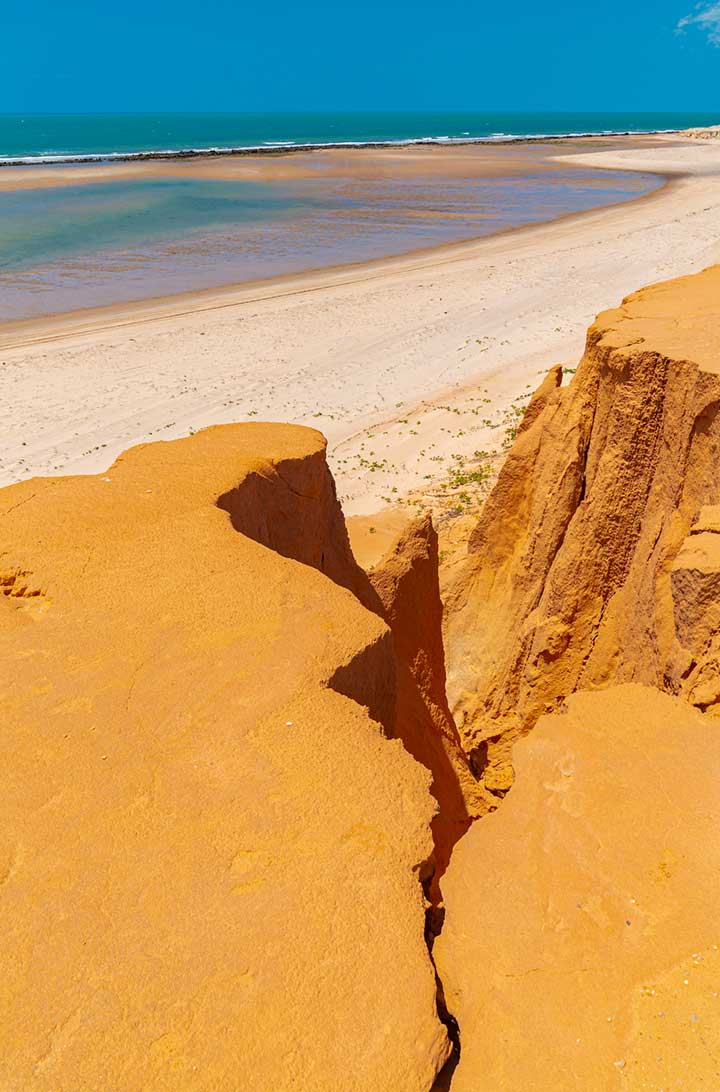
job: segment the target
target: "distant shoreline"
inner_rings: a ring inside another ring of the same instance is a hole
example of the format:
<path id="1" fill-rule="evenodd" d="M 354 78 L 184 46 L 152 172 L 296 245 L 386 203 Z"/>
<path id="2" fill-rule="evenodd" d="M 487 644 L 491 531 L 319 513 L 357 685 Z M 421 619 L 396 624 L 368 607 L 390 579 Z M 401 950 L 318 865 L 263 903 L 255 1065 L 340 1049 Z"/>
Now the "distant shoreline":
<path id="1" fill-rule="evenodd" d="M 272 156 L 331 150 L 400 148 L 426 145 L 457 147 L 480 145 L 500 146 L 540 142 L 556 142 L 600 138 L 610 139 L 624 137 L 670 136 L 685 133 L 684 129 L 649 129 L 645 130 L 605 130 L 581 132 L 522 134 L 504 134 L 476 137 L 426 137 L 371 141 L 347 141 L 308 143 L 286 142 L 268 142 L 262 145 L 243 145 L 223 147 L 204 147 L 96 153 L 46 153 L 24 156 L 0 156 L 0 168 L 7 167 L 51 166 L 153 161 L 167 161 L 217 157 Z"/>

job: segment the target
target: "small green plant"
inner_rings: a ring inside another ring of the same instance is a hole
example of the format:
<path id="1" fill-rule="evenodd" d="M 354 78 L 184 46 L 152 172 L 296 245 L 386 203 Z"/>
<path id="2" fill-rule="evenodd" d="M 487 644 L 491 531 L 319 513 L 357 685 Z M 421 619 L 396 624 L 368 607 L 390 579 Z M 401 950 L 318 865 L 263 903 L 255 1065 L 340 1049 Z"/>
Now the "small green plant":
<path id="1" fill-rule="evenodd" d="M 518 434 L 518 428 L 515 426 L 511 426 L 505 430 L 503 442 L 503 449 L 507 450 L 514 442 Z"/>

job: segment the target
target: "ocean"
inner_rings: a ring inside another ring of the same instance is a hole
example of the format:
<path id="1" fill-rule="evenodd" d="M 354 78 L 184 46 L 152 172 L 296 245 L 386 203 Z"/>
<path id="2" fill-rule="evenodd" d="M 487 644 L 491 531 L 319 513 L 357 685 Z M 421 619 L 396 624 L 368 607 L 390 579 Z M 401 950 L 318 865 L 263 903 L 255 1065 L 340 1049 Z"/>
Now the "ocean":
<path id="1" fill-rule="evenodd" d="M 364 112 L 168 114 L 80 114 L 0 115 L 0 162 L 38 160 L 53 161 L 93 157 L 123 157 L 154 154 L 236 149 L 268 149 L 273 147 L 434 141 L 501 140 L 546 136 L 666 131 L 719 123 L 718 115 L 699 112 L 615 113 L 462 111 L 446 112 Z"/>

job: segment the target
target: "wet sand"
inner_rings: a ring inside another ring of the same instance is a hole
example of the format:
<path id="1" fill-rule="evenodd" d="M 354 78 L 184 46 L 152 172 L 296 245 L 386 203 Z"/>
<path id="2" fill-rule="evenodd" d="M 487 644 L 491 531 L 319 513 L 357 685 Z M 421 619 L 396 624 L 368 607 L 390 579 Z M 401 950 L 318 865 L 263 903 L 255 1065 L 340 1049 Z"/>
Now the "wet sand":
<path id="1" fill-rule="evenodd" d="M 0 327 L 0 411 L 5 422 L 0 480 L 4 483 L 34 474 L 96 472 L 134 442 L 175 437 L 212 423 L 248 419 L 287 420 L 319 426 L 328 436 L 339 490 L 348 513 L 371 513 L 417 490 L 429 492 L 457 461 L 499 448 L 524 400 L 550 365 L 559 362 L 573 368 L 580 356 L 587 326 L 596 313 L 642 285 L 702 268 L 720 258 L 720 147 L 656 139 L 576 156 L 586 166 L 657 172 L 674 178 L 665 188 L 639 201 L 420 254 L 253 285 Z"/>
<path id="2" fill-rule="evenodd" d="M 0 191 L 41 188 L 133 179 L 168 178 L 201 178 L 222 180 L 283 181 L 347 177 L 365 179 L 428 177 L 520 177 L 530 170 L 557 171 L 561 158 L 583 151 L 605 151 L 624 148 L 628 138 L 587 137 L 510 144 L 422 145 L 398 147 L 327 149 L 204 157 L 170 160 L 146 160 L 57 165 L 0 166 Z M 632 147 L 652 146 L 655 137 L 632 137 Z"/>

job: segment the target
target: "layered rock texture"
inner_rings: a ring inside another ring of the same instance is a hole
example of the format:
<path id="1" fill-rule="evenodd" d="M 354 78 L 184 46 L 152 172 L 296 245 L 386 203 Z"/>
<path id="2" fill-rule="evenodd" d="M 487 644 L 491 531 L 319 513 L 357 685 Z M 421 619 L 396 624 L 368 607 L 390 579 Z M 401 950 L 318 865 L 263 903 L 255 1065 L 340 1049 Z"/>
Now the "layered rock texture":
<path id="1" fill-rule="evenodd" d="M 420 722 L 426 715 L 409 676 L 448 720 L 431 657 L 441 657 L 437 595 L 432 593 L 432 624 L 395 642 L 385 622 L 359 600 L 380 602 L 350 553 L 320 434 L 299 428 L 250 425 L 213 429 L 187 440 L 135 448 L 101 476 L 29 481 L 0 493 L 0 714 L 5 774 L 0 802 L 0 903 L 3 925 L 0 1001 L 0 1086 L 9 1091 L 286 1089 L 427 1092 L 450 1049 L 436 1012 L 434 971 L 423 939 L 425 904 L 419 881 L 433 870 L 431 775 L 391 736 L 406 731 L 397 716 L 408 691 Z M 385 614 L 410 619 L 412 605 L 394 601 L 392 586 L 406 580 L 399 557 L 382 585 Z"/>
<path id="2" fill-rule="evenodd" d="M 561 386 L 561 369 L 553 369 L 530 406 L 514 446 L 470 540 L 468 557 L 450 588 L 446 636 L 451 704 L 464 744 L 487 788 L 501 796 L 512 784 L 511 744 L 544 714 L 577 689 L 633 680 L 674 693 L 685 692 L 703 708 L 715 703 L 720 693 L 720 677 L 715 674 L 715 651 L 707 645 L 715 621 L 698 617 L 708 604 L 709 584 L 681 570 L 694 549 L 709 547 L 717 532 L 690 535 L 702 508 L 720 501 L 720 342 L 720 270 L 713 268 L 699 275 L 649 288 L 628 298 L 620 308 L 602 314 L 589 332 L 586 352 L 569 387 Z M 696 582 L 693 619 L 674 602 L 689 582 Z M 698 657 L 711 664 L 698 678 Z"/>
<path id="3" fill-rule="evenodd" d="M 499 810 L 476 824 L 457 848 L 443 885 L 447 904 L 446 926 L 434 949 L 448 1004 L 462 1028 L 462 1054 L 452 1085 L 453 1092 L 606 1092 L 613 1090 L 714 1089 L 720 1086 L 720 885 L 720 737 L 715 723 L 680 700 L 633 684 L 570 697 L 565 714 L 547 715 L 515 749 L 517 782 Z"/>
<path id="4" fill-rule="evenodd" d="M 700 512 L 672 565 L 671 580 L 675 621 L 678 637 L 690 660 L 690 665 L 683 679 L 682 692 L 692 704 L 715 715 L 720 714 L 720 507 L 704 507 Z"/>
<path id="5" fill-rule="evenodd" d="M 440 806 L 432 825 L 436 850 L 432 892 L 437 902 L 440 898 L 439 881 L 449 861 L 453 846 L 469 827 L 471 818 L 483 813 L 486 803 L 471 770 L 447 703 L 442 630 L 443 609 L 439 589 L 438 562 L 438 536 L 428 515 L 411 521 L 380 566 L 371 572 L 370 581 L 380 603 L 373 605 L 391 627 L 395 651 L 398 698 L 396 729 L 411 754 L 433 774 L 432 791 Z"/>

